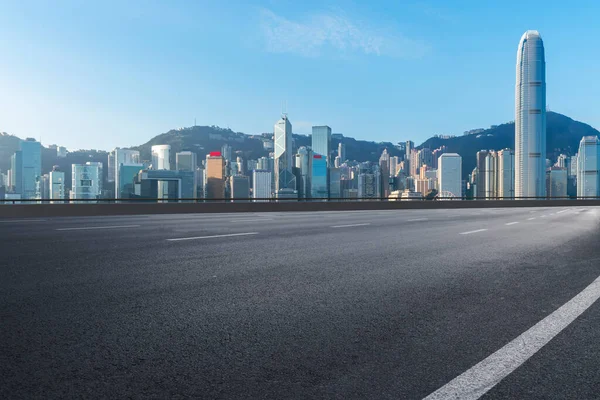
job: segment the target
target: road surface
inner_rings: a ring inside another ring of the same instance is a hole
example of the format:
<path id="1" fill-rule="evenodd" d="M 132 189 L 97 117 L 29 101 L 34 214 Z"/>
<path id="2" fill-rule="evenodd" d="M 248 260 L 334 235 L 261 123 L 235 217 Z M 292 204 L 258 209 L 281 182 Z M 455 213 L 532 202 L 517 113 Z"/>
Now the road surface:
<path id="1" fill-rule="evenodd" d="M 600 346 L 600 288 L 594 283 L 600 274 L 600 208 L 536 208 L 283 213 L 163 215 L 0 220 L 0 375 L 0 398 L 138 398 L 281 399 L 297 398 L 384 399 L 462 398 L 505 399 L 598 398 Z"/>

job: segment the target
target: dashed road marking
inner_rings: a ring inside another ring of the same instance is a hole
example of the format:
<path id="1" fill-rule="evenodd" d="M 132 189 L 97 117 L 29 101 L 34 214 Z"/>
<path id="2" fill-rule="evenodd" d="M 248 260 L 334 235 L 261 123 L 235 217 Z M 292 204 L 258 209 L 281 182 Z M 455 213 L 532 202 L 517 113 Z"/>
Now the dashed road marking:
<path id="1" fill-rule="evenodd" d="M 428 218 L 415 218 L 417 219 L 412 219 L 406 221 L 408 222 L 415 222 L 424 221 L 428 221 Z"/>
<path id="2" fill-rule="evenodd" d="M 505 225 L 509 226 L 512 225 L 519 224 L 519 222 L 515 222 L 517 221 L 513 222 L 507 223 Z"/>
<path id="3" fill-rule="evenodd" d="M 142 225 L 117 225 L 113 226 L 102 226 L 82 227 L 60 228 L 54 229 L 57 231 L 68 231 L 89 230 L 110 229 L 131 228 L 139 227 Z"/>
<path id="4" fill-rule="evenodd" d="M 528 220 L 533 220 L 537 219 L 534 217 L 530 217 L 532 218 L 528 218 Z"/>
<path id="5" fill-rule="evenodd" d="M 259 233 L 257 232 L 250 232 L 246 233 L 242 233 L 226 234 L 219 235 L 199 236 L 193 237 L 177 238 L 165 239 L 168 241 L 182 241 L 193 240 L 208 239 L 215 238 L 232 237 L 239 236 L 256 235 Z"/>
<path id="6" fill-rule="evenodd" d="M 369 223 L 362 223 L 358 224 L 354 224 L 340 225 L 331 226 L 331 228 L 346 228 L 351 227 L 366 226 L 371 224 Z"/>
<path id="7" fill-rule="evenodd" d="M 470 231 L 459 233 L 462 235 L 466 235 L 482 232 L 489 230 L 487 229 L 480 229 L 476 230 Z"/>

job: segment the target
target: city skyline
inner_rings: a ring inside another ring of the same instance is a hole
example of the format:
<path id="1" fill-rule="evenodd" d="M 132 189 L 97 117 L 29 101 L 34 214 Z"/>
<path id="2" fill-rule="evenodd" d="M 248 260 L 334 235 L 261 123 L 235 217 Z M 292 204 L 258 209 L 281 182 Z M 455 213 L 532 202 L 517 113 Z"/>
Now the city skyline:
<path id="1" fill-rule="evenodd" d="M 513 70 L 514 44 L 525 29 L 538 28 L 550 44 L 547 81 L 551 83 L 550 108 L 600 127 L 595 98 L 599 88 L 591 66 L 598 64 L 598 54 L 590 52 L 597 29 L 592 16 L 599 5 L 591 2 L 586 10 L 571 10 L 569 18 L 536 0 L 519 5 L 521 12 L 497 5 L 491 14 L 488 6 L 467 0 L 465 7 L 389 3 L 375 8 L 335 2 L 325 6 L 309 2 L 296 5 L 261 2 L 237 4 L 234 13 L 217 4 L 191 5 L 192 12 L 184 13 L 180 5 L 163 4 L 141 7 L 106 2 L 95 6 L 70 7 L 68 2 L 50 5 L 35 1 L 33 8 L 16 3 L 5 5 L 0 20 L 0 34 L 7 38 L 0 46 L 4 61 L 0 68 L 2 85 L 11 95 L 0 99 L 1 130 L 22 137 L 42 138 L 43 143 L 59 143 L 71 149 L 126 147 L 140 143 L 145 138 L 197 121 L 250 133 L 268 132 L 273 109 L 279 109 L 282 101 L 286 101 L 298 133 L 309 133 L 311 126 L 327 124 L 356 139 L 392 141 L 398 136 L 420 142 L 435 134 L 453 134 L 514 119 L 510 82 L 514 82 Z M 337 29 L 343 22 L 356 29 L 357 38 Z M 244 69 L 228 61 L 233 54 L 246 60 Z M 311 35 L 322 34 L 324 39 L 307 48 Z M 585 62 L 574 64 L 568 60 L 579 59 L 585 53 Z M 429 117 L 430 108 L 436 109 L 436 118 Z M 66 12 L 78 18 L 64 20 Z M 444 74 L 438 74 L 439 65 L 444 65 Z M 489 82 L 485 85 L 471 85 L 478 81 Z M 181 43 L 181 47 L 171 46 L 166 43 Z"/>

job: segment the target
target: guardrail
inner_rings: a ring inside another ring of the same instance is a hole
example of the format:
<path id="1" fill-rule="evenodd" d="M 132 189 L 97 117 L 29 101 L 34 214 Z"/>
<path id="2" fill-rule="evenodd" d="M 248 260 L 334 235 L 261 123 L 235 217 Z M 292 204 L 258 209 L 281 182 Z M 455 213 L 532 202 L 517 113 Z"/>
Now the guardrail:
<path id="1" fill-rule="evenodd" d="M 582 199 L 563 198 L 541 199 L 537 198 L 515 199 L 472 200 L 430 201 L 420 199 L 396 200 L 371 198 L 359 199 L 308 199 L 308 201 L 300 201 L 296 199 L 177 199 L 177 201 L 165 201 L 161 199 L 93 199 L 88 201 L 74 200 L 70 203 L 40 204 L 38 199 L 20 204 L 8 204 L 0 205 L 0 218 L 55 217 L 127 215 L 199 213 L 277 212 L 322 211 L 377 210 L 408 209 L 446 209 L 469 208 L 538 207 L 571 206 L 600 206 L 600 197 Z"/>

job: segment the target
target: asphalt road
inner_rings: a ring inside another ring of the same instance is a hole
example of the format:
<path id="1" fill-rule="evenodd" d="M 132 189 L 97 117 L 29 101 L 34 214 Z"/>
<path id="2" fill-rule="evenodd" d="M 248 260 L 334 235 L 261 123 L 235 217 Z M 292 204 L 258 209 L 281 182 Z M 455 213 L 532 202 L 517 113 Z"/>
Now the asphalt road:
<path id="1" fill-rule="evenodd" d="M 600 276 L 600 208 L 520 208 L 516 209 L 486 209 L 186 215 L 0 220 L 0 399 L 109 398 L 305 399 L 309 398 L 372 399 L 424 399 L 478 364 L 517 339 L 545 318 L 562 315 L 559 310 Z M 600 397 L 600 303 L 593 302 L 575 319 L 484 393 L 483 399 L 595 399 Z M 473 385 L 490 385 L 484 372 Z"/>

